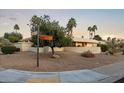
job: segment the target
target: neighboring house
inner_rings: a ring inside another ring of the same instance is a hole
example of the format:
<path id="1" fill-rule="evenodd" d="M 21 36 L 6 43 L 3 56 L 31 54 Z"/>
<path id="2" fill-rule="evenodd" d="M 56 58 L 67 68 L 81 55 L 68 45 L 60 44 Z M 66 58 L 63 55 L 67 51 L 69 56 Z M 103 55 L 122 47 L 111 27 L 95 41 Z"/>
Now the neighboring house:
<path id="1" fill-rule="evenodd" d="M 21 49 L 21 51 L 29 51 L 29 49 L 30 49 L 32 45 L 31 38 L 27 38 L 20 40 L 20 42 L 16 43 L 13 44 L 16 46 L 16 47 Z"/>
<path id="2" fill-rule="evenodd" d="M 26 38 L 24 39 L 23 39 L 19 42 L 30 42 L 31 40 L 31 38 Z"/>
<path id="3" fill-rule="evenodd" d="M 73 41 L 73 46 L 76 47 L 96 47 L 97 45 L 98 43 L 99 45 L 99 41 L 90 39 L 78 38 L 74 38 Z"/>

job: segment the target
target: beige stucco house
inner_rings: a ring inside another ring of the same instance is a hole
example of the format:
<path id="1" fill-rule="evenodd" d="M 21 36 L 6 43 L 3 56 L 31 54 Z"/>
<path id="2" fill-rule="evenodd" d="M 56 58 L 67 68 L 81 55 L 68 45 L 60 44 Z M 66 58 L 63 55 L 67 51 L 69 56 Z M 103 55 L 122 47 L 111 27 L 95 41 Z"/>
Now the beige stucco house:
<path id="1" fill-rule="evenodd" d="M 67 47 L 57 48 L 59 47 L 54 48 L 55 51 L 69 51 L 73 52 L 82 53 L 86 51 L 90 51 L 94 53 L 100 53 L 101 51 L 100 47 L 99 47 L 96 45 L 100 43 L 100 42 L 96 40 L 88 39 L 78 38 L 74 38 L 73 41 L 73 46 Z M 30 38 L 25 38 L 27 39 L 24 39 L 20 42 L 14 45 L 17 47 L 21 49 L 21 51 L 29 51 L 36 52 L 37 51 L 36 47 L 32 47 L 32 43 L 30 42 Z M 42 52 L 46 53 L 46 51 L 49 52 L 51 51 L 51 48 L 49 47 L 44 47 L 42 48 L 43 47 L 39 48 L 39 52 L 41 53 Z"/>
<path id="2" fill-rule="evenodd" d="M 74 38 L 73 41 L 73 46 L 76 47 L 96 47 L 99 42 L 100 41 L 90 39 L 76 38 Z"/>

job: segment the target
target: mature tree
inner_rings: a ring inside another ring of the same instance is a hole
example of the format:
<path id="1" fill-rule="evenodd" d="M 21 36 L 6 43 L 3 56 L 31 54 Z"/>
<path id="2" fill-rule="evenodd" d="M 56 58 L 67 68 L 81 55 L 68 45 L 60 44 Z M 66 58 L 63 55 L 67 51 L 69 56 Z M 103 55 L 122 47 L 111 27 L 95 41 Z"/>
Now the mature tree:
<path id="1" fill-rule="evenodd" d="M 17 33 L 17 30 L 20 30 L 20 26 L 19 28 L 18 24 L 16 24 L 14 25 L 14 29 Z"/>
<path id="2" fill-rule="evenodd" d="M 2 47 L 8 45 L 12 45 L 12 44 L 8 39 L 2 38 L 0 36 L 0 47 Z"/>
<path id="3" fill-rule="evenodd" d="M 94 27 L 89 26 L 88 29 L 90 37 L 90 39 L 93 39 L 95 35 L 95 31 L 97 30 L 97 26 L 95 25 L 92 26 Z"/>
<path id="4" fill-rule="evenodd" d="M 97 29 L 97 26 L 95 25 L 93 25 L 92 30 L 94 34 L 95 37 L 95 33 Z"/>
<path id="5" fill-rule="evenodd" d="M 40 45 L 43 46 L 47 46 L 51 47 L 53 56 L 54 54 L 54 47 L 60 47 L 70 45 L 72 40 L 70 37 L 66 37 L 65 33 L 66 31 L 64 30 L 67 30 L 63 27 L 59 25 L 59 22 L 54 20 L 55 21 L 51 21 L 49 16 L 46 15 L 39 17 L 35 15 L 36 16 L 33 16 L 31 20 L 31 24 L 33 27 L 34 25 L 36 29 L 34 30 L 37 31 L 37 26 L 41 27 L 40 28 L 39 31 L 40 29 L 40 35 L 46 35 L 53 36 L 53 40 L 51 41 L 41 41 L 40 39 Z M 36 42 L 36 36 L 32 36 L 32 40 L 36 46 L 37 43 Z"/>
<path id="6" fill-rule="evenodd" d="M 75 19 L 73 18 L 69 19 L 69 20 L 67 24 L 68 34 L 69 35 L 72 37 L 73 37 L 73 27 L 76 27 L 77 24 Z"/>
<path id="7" fill-rule="evenodd" d="M 92 39 L 93 35 L 92 31 L 92 27 L 90 25 L 88 28 L 89 34 L 89 38 Z"/>
<path id="8" fill-rule="evenodd" d="M 109 37 L 108 36 L 107 41 L 111 41 L 111 37 Z"/>
<path id="9" fill-rule="evenodd" d="M 99 35 L 95 35 L 93 39 L 100 41 L 102 41 L 102 39 Z"/>
<path id="10" fill-rule="evenodd" d="M 7 38 L 9 37 L 9 33 L 4 33 L 4 38 L 8 39 Z"/>
<path id="11" fill-rule="evenodd" d="M 115 44 L 115 47 L 117 43 L 117 39 L 116 38 L 112 38 L 112 41 L 111 41 L 114 46 Z"/>
<path id="12" fill-rule="evenodd" d="M 18 42 L 23 38 L 22 34 L 13 32 L 11 33 L 6 33 L 4 34 L 4 38 L 9 40 L 9 41 L 13 43 Z"/>
<path id="13" fill-rule="evenodd" d="M 81 37 L 82 38 L 84 38 L 83 34 Z"/>

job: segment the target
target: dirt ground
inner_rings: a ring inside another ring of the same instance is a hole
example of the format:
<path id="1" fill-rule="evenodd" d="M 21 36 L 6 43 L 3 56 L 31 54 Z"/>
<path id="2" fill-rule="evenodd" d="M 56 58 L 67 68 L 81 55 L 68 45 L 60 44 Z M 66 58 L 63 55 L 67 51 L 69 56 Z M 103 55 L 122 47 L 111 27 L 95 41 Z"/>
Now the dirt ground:
<path id="1" fill-rule="evenodd" d="M 116 56 L 100 54 L 95 56 L 97 57 L 94 58 L 88 58 L 80 57 L 82 56 L 78 53 L 68 52 L 56 52 L 56 54 L 60 56 L 60 58 L 56 58 L 56 59 L 51 58 L 51 54 L 50 53 L 48 54 L 40 54 L 40 67 L 36 67 L 36 53 L 30 52 L 20 52 L 18 53 L 6 55 L 0 54 L 0 67 L 12 69 L 24 70 L 31 71 L 59 71 L 76 70 L 85 69 L 89 69 L 105 65 L 110 64 L 121 61 L 124 61 L 124 55 L 116 55 Z"/>

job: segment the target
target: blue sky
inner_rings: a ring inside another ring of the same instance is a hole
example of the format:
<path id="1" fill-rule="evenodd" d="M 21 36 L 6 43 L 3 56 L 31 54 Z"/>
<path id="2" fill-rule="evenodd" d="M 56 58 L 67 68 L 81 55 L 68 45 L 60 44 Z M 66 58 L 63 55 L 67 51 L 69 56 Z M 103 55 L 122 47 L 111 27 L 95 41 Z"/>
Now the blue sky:
<path id="1" fill-rule="evenodd" d="M 114 37 L 123 38 L 124 36 L 124 10 L 112 10 L 98 9 L 94 10 L 90 9 L 79 9 L 73 10 L 75 9 L 67 10 L 69 9 L 63 10 L 52 10 L 54 9 L 48 10 L 36 9 L 30 10 L 32 9 L 23 10 L 19 9 L 13 10 L 14 9 L 4 10 L 0 9 L 0 36 L 3 36 L 5 32 L 10 32 L 14 31 L 13 28 L 14 24 L 19 24 L 20 28 L 20 34 L 21 32 L 24 36 L 24 38 L 26 37 L 30 37 L 30 30 L 29 26 L 26 25 L 31 22 L 29 22 L 29 21 L 33 15 L 36 15 L 41 16 L 45 14 L 50 16 L 51 18 L 51 20 L 55 20 L 59 21 L 60 25 L 64 26 L 65 27 L 68 21 L 71 17 L 75 18 L 77 23 L 77 27 L 75 28 L 74 29 L 74 36 L 77 37 L 81 37 L 82 35 L 86 38 L 88 38 L 88 32 L 87 30 L 88 26 L 97 25 L 98 29 L 96 32 L 96 34 L 98 34 L 102 36 L 104 38 L 109 36 Z"/>

